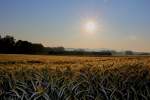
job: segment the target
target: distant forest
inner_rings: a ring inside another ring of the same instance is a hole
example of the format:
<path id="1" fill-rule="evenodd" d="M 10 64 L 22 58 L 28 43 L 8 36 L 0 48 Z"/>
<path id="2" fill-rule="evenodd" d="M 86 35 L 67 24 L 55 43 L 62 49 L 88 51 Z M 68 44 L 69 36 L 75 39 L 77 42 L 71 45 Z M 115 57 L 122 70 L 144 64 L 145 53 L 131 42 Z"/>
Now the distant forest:
<path id="1" fill-rule="evenodd" d="M 41 44 L 37 43 L 33 43 L 28 41 L 21 40 L 17 40 L 12 36 L 7 35 L 3 37 L 0 34 L 0 53 L 9 54 L 43 54 L 58 55 L 112 55 L 112 53 L 108 51 L 95 52 L 93 51 L 94 52 L 90 51 L 92 52 L 85 51 L 81 49 L 77 50 L 68 51 L 63 47 L 45 47 Z"/>
<path id="2" fill-rule="evenodd" d="M 133 54 L 140 55 L 149 55 L 149 53 L 137 53 L 130 51 L 119 52 L 107 50 L 95 51 L 87 51 L 83 49 L 80 49 L 68 50 L 63 47 L 45 47 L 40 43 L 33 43 L 28 41 L 20 40 L 16 40 L 13 36 L 7 35 L 3 37 L 0 34 L 0 53 L 7 54 L 39 54 L 60 55 L 81 55 L 98 56 L 102 56 L 100 55 L 104 56 L 119 55 L 135 55 Z"/>

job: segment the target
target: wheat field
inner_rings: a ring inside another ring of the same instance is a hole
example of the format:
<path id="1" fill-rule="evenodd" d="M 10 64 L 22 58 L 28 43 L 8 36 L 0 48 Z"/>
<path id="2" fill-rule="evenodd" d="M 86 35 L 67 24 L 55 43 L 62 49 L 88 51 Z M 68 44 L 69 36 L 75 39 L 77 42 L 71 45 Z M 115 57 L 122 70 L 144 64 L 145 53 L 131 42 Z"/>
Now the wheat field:
<path id="1" fill-rule="evenodd" d="M 5 54 L 1 54 L 0 57 L 0 100 L 150 100 L 150 56 L 129 56 L 123 57 L 125 56 L 119 57 L 97 57 L 61 56 L 34 55 L 25 55 Z"/>

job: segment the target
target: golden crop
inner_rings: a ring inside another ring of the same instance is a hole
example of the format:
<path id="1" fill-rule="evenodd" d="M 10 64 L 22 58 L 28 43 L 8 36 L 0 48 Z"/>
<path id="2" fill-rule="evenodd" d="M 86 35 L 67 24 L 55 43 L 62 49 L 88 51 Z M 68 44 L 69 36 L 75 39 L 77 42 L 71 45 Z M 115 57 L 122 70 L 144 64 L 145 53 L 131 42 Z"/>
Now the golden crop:
<path id="1" fill-rule="evenodd" d="M 11 99 L 20 100 L 20 99 L 25 100 L 30 100 L 34 99 L 41 100 L 149 100 L 150 98 L 150 56 L 137 56 L 115 57 L 95 57 L 63 56 L 58 56 L 36 55 L 23 55 L 1 54 L 0 57 L 0 100 L 7 100 Z"/>
<path id="2" fill-rule="evenodd" d="M 99 66 L 105 66 L 110 65 L 112 68 L 112 66 L 128 64 L 142 63 L 145 64 L 150 65 L 150 57 L 148 56 L 137 56 L 119 57 L 87 57 L 69 56 L 56 56 L 38 55 L 25 55 L 5 54 L 0 54 L 0 65 L 6 67 L 11 65 L 12 66 L 19 65 L 23 66 L 27 66 L 30 65 L 30 67 L 33 66 L 39 67 L 39 68 L 44 66 L 46 65 L 54 68 L 58 66 L 62 67 L 69 66 L 73 68 L 73 69 L 77 67 L 86 65 Z"/>

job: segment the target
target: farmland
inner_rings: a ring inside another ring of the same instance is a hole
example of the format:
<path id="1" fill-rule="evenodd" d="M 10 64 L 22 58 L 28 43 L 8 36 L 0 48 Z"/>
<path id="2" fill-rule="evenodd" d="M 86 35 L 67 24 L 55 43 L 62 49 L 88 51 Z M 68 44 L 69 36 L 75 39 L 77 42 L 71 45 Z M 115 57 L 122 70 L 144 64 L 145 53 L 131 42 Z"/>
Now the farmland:
<path id="1" fill-rule="evenodd" d="M 25 55 L 5 54 L 1 54 L 0 57 L 0 100 L 7 100 L 11 99 L 16 100 L 58 100 L 149 100 L 150 98 L 150 56 L 137 56 L 115 57 L 90 57 L 68 56 L 59 56 L 37 55 Z"/>

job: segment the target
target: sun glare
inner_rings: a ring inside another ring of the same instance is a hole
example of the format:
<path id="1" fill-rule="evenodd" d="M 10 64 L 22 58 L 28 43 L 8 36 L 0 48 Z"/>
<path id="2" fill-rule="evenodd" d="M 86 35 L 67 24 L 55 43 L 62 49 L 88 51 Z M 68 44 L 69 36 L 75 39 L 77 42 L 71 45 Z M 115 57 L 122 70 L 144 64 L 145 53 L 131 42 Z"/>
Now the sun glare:
<path id="1" fill-rule="evenodd" d="M 97 27 L 95 22 L 93 21 L 87 21 L 85 24 L 85 31 L 92 34 L 95 33 Z"/>

